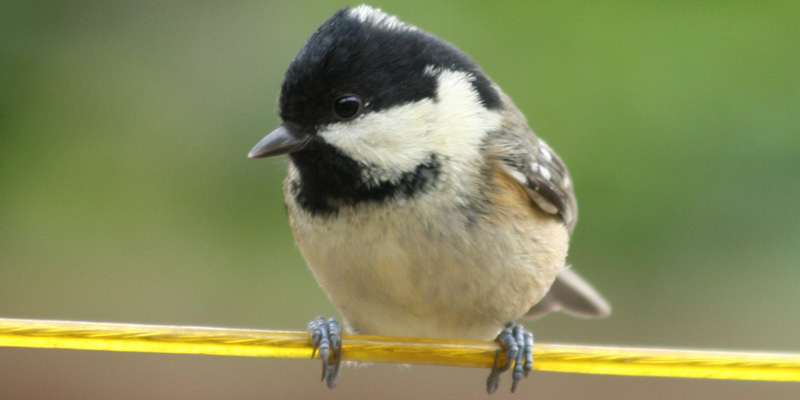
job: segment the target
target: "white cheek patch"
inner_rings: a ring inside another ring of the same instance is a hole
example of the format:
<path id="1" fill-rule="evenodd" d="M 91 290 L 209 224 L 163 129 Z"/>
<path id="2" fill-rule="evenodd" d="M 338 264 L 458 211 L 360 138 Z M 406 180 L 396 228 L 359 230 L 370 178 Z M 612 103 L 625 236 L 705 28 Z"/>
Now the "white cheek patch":
<path id="1" fill-rule="evenodd" d="M 411 170 L 424 161 L 436 147 L 428 132 L 432 130 L 433 122 L 432 118 L 435 107 L 433 100 L 424 100 L 417 102 L 391 108 L 380 112 L 367 114 L 354 120 L 330 125 L 318 133 L 324 140 L 352 158 L 365 164 L 386 171 L 396 171 L 400 173 Z"/>
<path id="2" fill-rule="evenodd" d="M 480 156 L 481 142 L 488 132 L 499 127 L 501 117 L 498 113 L 488 110 L 481 104 L 479 96 L 471 82 L 472 76 L 465 72 L 428 68 L 424 73 L 436 75 L 438 84 L 436 100 L 428 99 L 393 107 L 379 112 L 369 113 L 354 120 L 330 125 L 317 132 L 323 139 L 349 156 L 373 169 L 366 172 L 376 179 L 391 180 L 427 161 L 432 154 L 443 156 L 454 162 L 468 164 Z"/>
<path id="3" fill-rule="evenodd" d="M 482 104 L 478 93 L 472 83 L 473 77 L 468 73 L 461 71 L 444 70 L 438 71 L 428 68 L 431 73 L 438 74 L 437 80 L 438 84 L 437 93 L 438 105 L 435 129 L 431 134 L 437 138 L 437 143 L 442 152 L 455 160 L 467 163 L 481 156 L 480 151 L 481 143 L 489 131 L 497 130 L 501 122 L 501 115 L 485 108 Z"/>

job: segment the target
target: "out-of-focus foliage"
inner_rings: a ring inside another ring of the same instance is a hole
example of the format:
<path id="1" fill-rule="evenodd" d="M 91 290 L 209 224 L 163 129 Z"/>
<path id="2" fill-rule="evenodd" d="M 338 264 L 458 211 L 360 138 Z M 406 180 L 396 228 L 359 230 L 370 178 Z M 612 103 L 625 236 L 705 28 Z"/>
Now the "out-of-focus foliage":
<path id="1" fill-rule="evenodd" d="M 112 1 L 7 1 L 0 2 L 0 316 L 7 317 L 298 329 L 318 314 L 335 315 L 293 244 L 281 200 L 284 160 L 249 160 L 244 156 L 253 144 L 276 125 L 275 102 L 284 69 L 310 33 L 342 3 L 315 1 Z M 631 345 L 800 351 L 800 206 L 800 4 L 796 2 L 701 1 L 697 2 L 430 2 L 382 1 L 374 4 L 454 43 L 471 55 L 527 115 L 532 126 L 567 161 L 576 184 L 581 213 L 570 261 L 612 301 L 615 313 L 607 320 L 590 322 L 557 315 L 530 324 L 541 341 Z M 317 381 L 317 362 L 0 349 L 0 398 L 303 398 L 323 395 L 332 398 L 482 397 L 486 371 L 417 367 L 402 372 L 391 366 L 344 370 L 340 389 L 330 393 Z M 798 385 L 539 374 L 518 389 L 545 398 L 699 398 L 797 398 Z"/>

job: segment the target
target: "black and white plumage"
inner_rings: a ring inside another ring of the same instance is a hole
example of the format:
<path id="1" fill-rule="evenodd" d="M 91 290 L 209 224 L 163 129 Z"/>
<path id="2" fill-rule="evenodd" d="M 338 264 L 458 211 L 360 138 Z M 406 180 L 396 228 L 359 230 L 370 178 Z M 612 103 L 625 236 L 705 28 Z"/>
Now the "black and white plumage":
<path id="1" fill-rule="evenodd" d="M 561 159 L 530 130 L 522 113 L 469 57 L 450 44 L 367 5 L 339 10 L 312 35 L 288 67 L 279 100 L 281 126 L 261 141 L 249 155 L 254 158 L 288 153 L 290 162 L 284 191 L 292 229 L 304 258 L 353 333 L 487 340 L 495 337 L 508 322 L 560 309 L 582 316 L 601 317 L 610 313 L 607 303 L 577 275 L 565 267 L 566 252 L 578 213 L 570 175 Z M 496 387 L 498 379 L 494 372 L 488 388 Z"/>

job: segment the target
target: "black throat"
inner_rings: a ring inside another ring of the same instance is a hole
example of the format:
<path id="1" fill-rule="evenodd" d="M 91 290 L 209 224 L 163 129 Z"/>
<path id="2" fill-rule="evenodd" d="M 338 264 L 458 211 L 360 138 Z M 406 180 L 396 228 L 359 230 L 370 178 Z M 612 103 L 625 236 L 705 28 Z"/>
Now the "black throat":
<path id="1" fill-rule="evenodd" d="M 290 193 L 304 210 L 314 215 L 326 215 L 336 213 L 343 207 L 350 207 L 367 202 L 380 202 L 395 198 L 408 198 L 424 193 L 435 184 L 439 177 L 441 165 L 437 156 L 433 154 L 411 171 L 402 173 L 396 180 L 375 182 L 365 178 L 363 171 L 369 167 L 354 160 L 328 144 L 321 141 L 315 141 L 303 151 L 290 154 L 290 160 L 298 170 L 300 178 L 289 183 Z"/>

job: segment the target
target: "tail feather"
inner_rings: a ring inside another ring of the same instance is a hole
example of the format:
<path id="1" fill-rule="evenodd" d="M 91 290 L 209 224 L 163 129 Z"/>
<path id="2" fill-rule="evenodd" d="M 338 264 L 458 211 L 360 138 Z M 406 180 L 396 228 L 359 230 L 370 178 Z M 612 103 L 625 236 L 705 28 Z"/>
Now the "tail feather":
<path id="1" fill-rule="evenodd" d="M 549 291 L 542 300 L 531 308 L 525 316 L 527 318 L 535 318 L 543 316 L 552 311 L 562 311 L 579 317 L 590 318 L 604 318 L 610 315 L 611 311 L 610 304 L 592 287 L 568 266 L 559 275 Z"/>

